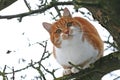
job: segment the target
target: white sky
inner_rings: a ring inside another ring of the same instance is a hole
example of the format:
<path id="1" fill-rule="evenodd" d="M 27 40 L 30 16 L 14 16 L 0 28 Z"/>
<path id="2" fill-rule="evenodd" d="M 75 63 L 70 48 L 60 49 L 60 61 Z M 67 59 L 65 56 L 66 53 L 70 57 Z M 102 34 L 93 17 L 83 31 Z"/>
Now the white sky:
<path id="1" fill-rule="evenodd" d="M 43 22 L 48 22 L 52 23 L 53 21 L 51 18 L 52 16 L 46 12 L 46 15 L 42 14 L 37 15 L 23 18 L 21 23 L 15 18 L 16 19 L 6 20 L 7 19 L 0 20 L 0 56 L 0 70 L 2 70 L 4 66 L 4 65 L 8 65 L 11 69 L 13 66 L 16 70 L 17 69 L 21 68 L 25 66 L 29 63 L 30 63 L 31 58 L 34 61 L 38 61 L 40 58 L 42 54 L 43 50 L 43 48 L 37 44 L 33 45 L 29 47 L 29 43 L 32 44 L 36 43 L 37 42 L 41 42 L 49 39 L 49 35 L 45 29 L 43 28 L 42 23 Z M 14 4 L 7 8 L 1 11 L 0 10 L 0 15 L 16 14 L 28 11 L 28 10 L 23 1 L 24 0 L 18 0 L 18 1 L 14 3 Z M 93 25 L 96 25 L 99 32 L 103 40 L 106 40 L 106 38 L 109 34 L 105 29 L 101 28 L 97 21 L 95 22 L 91 22 L 95 24 Z M 51 55 L 50 59 L 47 60 L 47 66 L 46 64 L 47 67 L 50 62 L 51 66 L 52 67 L 48 67 L 49 69 L 56 68 L 60 67 L 52 57 Z M 34 75 L 38 75 L 35 70 L 29 69 L 19 73 L 24 75 L 28 72 L 35 73 Z M 38 0 L 34 0 L 35 3 L 31 2 L 32 3 L 31 5 L 35 7 L 32 9 L 38 8 L 35 6 L 34 5 L 38 3 Z M 48 48 L 49 46 L 49 51 L 52 52 L 52 45 L 49 40 L 48 42 L 49 42 Z M 23 57 L 26 61 L 25 63 L 21 62 L 20 64 L 18 63 L 19 59 L 22 59 Z M 60 70 L 56 73 L 59 77 L 60 76 L 62 72 L 62 70 Z M 82 16 L 82 17 L 84 16 L 79 13 L 75 13 L 74 16 Z M 6 54 L 7 50 L 11 50 L 12 51 L 10 54 Z M 27 77 L 26 80 L 31 80 L 29 79 L 33 78 L 33 74 L 32 77 Z M 17 78 L 18 78 L 17 80 L 20 78 L 19 74 L 16 74 Z M 105 54 L 108 54 L 110 51 L 111 50 L 107 51 L 106 50 Z M 103 80 L 108 80 L 109 75 Z M 73 11 L 72 7 L 69 7 L 71 12 L 72 11 Z M 27 76 L 31 76 L 31 74 L 27 74 Z M 113 80 L 111 77 L 109 80 Z M 54 9 L 51 10 L 54 11 Z M 83 9 L 84 11 L 86 10 L 84 9 Z M 24 34 L 24 35 L 21 34 L 25 33 Z M 45 65 L 46 63 L 46 62 L 44 63 Z M 86 12 L 87 14 L 87 9 Z M 54 14 L 56 13 L 55 11 Z M 12 70 L 7 70 L 10 71 Z M 32 0 L 28 0 L 30 1 Z M 60 75 L 58 75 L 59 73 Z M 56 67 L 53 67 L 54 66 Z"/>

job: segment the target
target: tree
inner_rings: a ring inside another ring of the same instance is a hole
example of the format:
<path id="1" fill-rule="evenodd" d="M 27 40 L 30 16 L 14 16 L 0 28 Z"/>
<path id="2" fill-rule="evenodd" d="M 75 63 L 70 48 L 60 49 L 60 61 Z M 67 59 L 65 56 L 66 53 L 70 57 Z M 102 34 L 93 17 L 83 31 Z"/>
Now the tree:
<path id="1" fill-rule="evenodd" d="M 120 69 L 120 23 L 119 17 L 120 18 L 119 12 L 120 14 L 120 5 L 119 7 L 120 0 L 80 0 L 64 1 L 52 0 L 49 2 L 46 0 L 41 0 L 41 4 L 37 6 L 39 7 L 39 8 L 35 10 L 31 10 L 30 5 L 26 0 L 24 0 L 24 1 L 26 5 L 29 10 L 29 12 L 21 13 L 20 14 L 0 16 L 0 19 L 6 19 L 19 18 L 20 23 L 21 22 L 23 17 L 28 16 L 32 14 L 41 13 L 43 13 L 51 8 L 55 8 L 58 14 L 56 17 L 53 17 L 54 19 L 59 16 L 60 18 L 61 14 L 60 11 L 63 10 L 58 7 L 58 6 L 65 5 L 70 5 L 74 6 L 74 7 L 76 11 L 80 8 L 83 7 L 87 8 L 90 12 L 92 12 L 94 18 L 98 20 L 101 25 L 109 31 L 113 38 L 114 42 L 112 43 L 108 41 L 104 42 L 108 44 L 109 44 L 115 48 L 117 52 L 113 52 L 113 53 L 102 58 L 95 63 L 89 68 L 84 70 L 81 70 L 79 73 L 71 75 L 65 76 L 58 78 L 54 79 L 57 80 L 65 80 L 73 78 L 76 78 L 76 80 L 100 80 L 102 76 L 106 75 L 105 74 L 110 72 L 114 70 Z M 0 10 L 4 9 L 4 7 L 8 6 L 12 3 L 14 3 L 15 2 L 11 0 L 12 1 L 8 2 L 9 0 L 2 0 L 2 1 L 1 5 L 7 4 L 5 5 L 7 6 L 0 6 Z M 75 66 L 74 64 L 73 66 Z"/>

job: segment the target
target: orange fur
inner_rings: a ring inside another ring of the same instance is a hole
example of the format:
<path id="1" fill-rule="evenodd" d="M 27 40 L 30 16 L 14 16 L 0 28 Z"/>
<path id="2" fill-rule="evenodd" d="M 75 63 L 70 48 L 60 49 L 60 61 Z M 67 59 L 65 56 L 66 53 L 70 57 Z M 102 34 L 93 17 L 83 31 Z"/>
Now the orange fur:
<path id="1" fill-rule="evenodd" d="M 70 27 L 72 26 L 80 29 L 78 35 L 81 34 L 82 34 L 82 40 L 80 40 L 84 42 L 86 41 L 92 46 L 94 47 L 94 50 L 92 51 L 97 50 L 98 52 L 97 59 L 98 59 L 103 56 L 103 42 L 100 37 L 97 31 L 93 25 L 85 19 L 84 19 L 80 17 L 72 17 L 68 9 L 66 8 L 64 9 L 63 18 L 62 16 L 59 20 L 52 24 L 48 23 L 43 23 L 43 25 L 45 28 L 49 33 L 50 34 L 50 38 L 54 46 L 53 48 L 53 52 L 55 59 L 56 57 L 56 48 L 60 49 L 61 48 L 62 40 L 61 41 L 60 37 L 62 33 L 62 39 L 64 40 L 68 40 L 68 41 L 73 39 L 74 35 L 69 35 L 73 33 L 73 31 Z M 85 60 L 80 64 L 77 65 L 83 66 L 83 67 L 89 63 L 92 57 L 88 58 Z M 66 68 L 70 68 L 71 66 L 64 65 L 60 64 L 66 69 Z M 63 54 L 63 55 L 67 53 L 64 53 L 64 50 L 63 53 L 59 53 L 59 54 Z M 88 53 L 81 53 L 83 54 L 87 54 L 88 56 Z M 73 52 L 74 56 L 76 56 L 75 52 L 74 54 Z M 87 46 L 86 44 L 85 46 Z M 95 54 L 97 54 L 96 52 Z M 61 58 L 62 60 L 62 57 Z"/>
<path id="2" fill-rule="evenodd" d="M 78 20 L 81 24 L 83 32 L 84 32 L 83 39 L 85 38 L 97 49 L 98 49 L 101 56 L 103 55 L 103 42 L 100 37 L 97 31 L 91 23 L 84 19 L 79 17 L 75 17 L 74 19 Z"/>
<path id="3" fill-rule="evenodd" d="M 59 41 L 57 40 L 59 36 L 59 34 L 55 34 L 56 29 L 59 28 L 63 29 L 63 30 L 67 29 L 65 25 L 67 22 L 73 22 L 73 25 L 77 25 L 81 28 L 84 33 L 83 39 L 83 41 L 85 37 L 93 46 L 99 50 L 100 50 L 100 52 L 101 54 L 99 55 L 104 55 L 102 54 L 103 52 L 103 42 L 100 37 L 97 31 L 91 23 L 84 19 L 79 17 L 70 18 L 68 17 L 62 17 L 61 19 L 56 22 L 52 25 L 51 34 L 50 33 L 51 37 L 51 40 L 55 46 L 60 47 L 60 43 L 56 41 Z"/>

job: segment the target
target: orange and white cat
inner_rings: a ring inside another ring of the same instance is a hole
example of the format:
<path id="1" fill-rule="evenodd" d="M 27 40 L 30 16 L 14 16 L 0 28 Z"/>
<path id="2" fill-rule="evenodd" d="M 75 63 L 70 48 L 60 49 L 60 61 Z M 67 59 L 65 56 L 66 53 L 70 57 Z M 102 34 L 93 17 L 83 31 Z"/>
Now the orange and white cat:
<path id="1" fill-rule="evenodd" d="M 52 24 L 45 22 L 43 24 L 44 28 L 49 32 L 51 41 L 52 42 L 54 46 L 53 48 L 53 52 L 54 56 L 59 64 L 62 66 L 63 66 L 64 70 L 63 74 L 65 75 L 73 73 L 77 73 L 79 70 L 74 67 L 68 63 L 70 62 L 75 65 L 78 65 L 82 69 L 88 68 L 91 63 L 93 63 L 101 57 L 103 56 L 103 42 L 100 37 L 97 31 L 92 24 L 85 19 L 84 19 L 80 17 L 72 17 L 68 9 L 66 8 L 65 7 L 63 14 L 63 15 L 59 20 Z"/>

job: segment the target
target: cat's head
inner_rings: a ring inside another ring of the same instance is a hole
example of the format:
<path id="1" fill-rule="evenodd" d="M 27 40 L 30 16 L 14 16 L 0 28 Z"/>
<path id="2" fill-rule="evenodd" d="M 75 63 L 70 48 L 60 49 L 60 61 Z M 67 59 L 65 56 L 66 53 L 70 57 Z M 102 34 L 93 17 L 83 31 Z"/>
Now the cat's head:
<path id="1" fill-rule="evenodd" d="M 60 47 L 60 43 L 61 44 L 63 40 L 68 40 L 72 39 L 73 36 L 78 32 L 80 32 L 80 26 L 79 28 L 80 24 L 77 20 L 76 21 L 73 17 L 72 19 L 72 16 L 67 8 L 65 8 L 63 14 L 63 15 L 59 20 L 52 24 L 51 23 L 43 22 L 43 25 L 45 29 L 49 32 L 50 36 L 50 38 L 52 42 L 54 45 L 54 46 L 59 47 Z"/>

